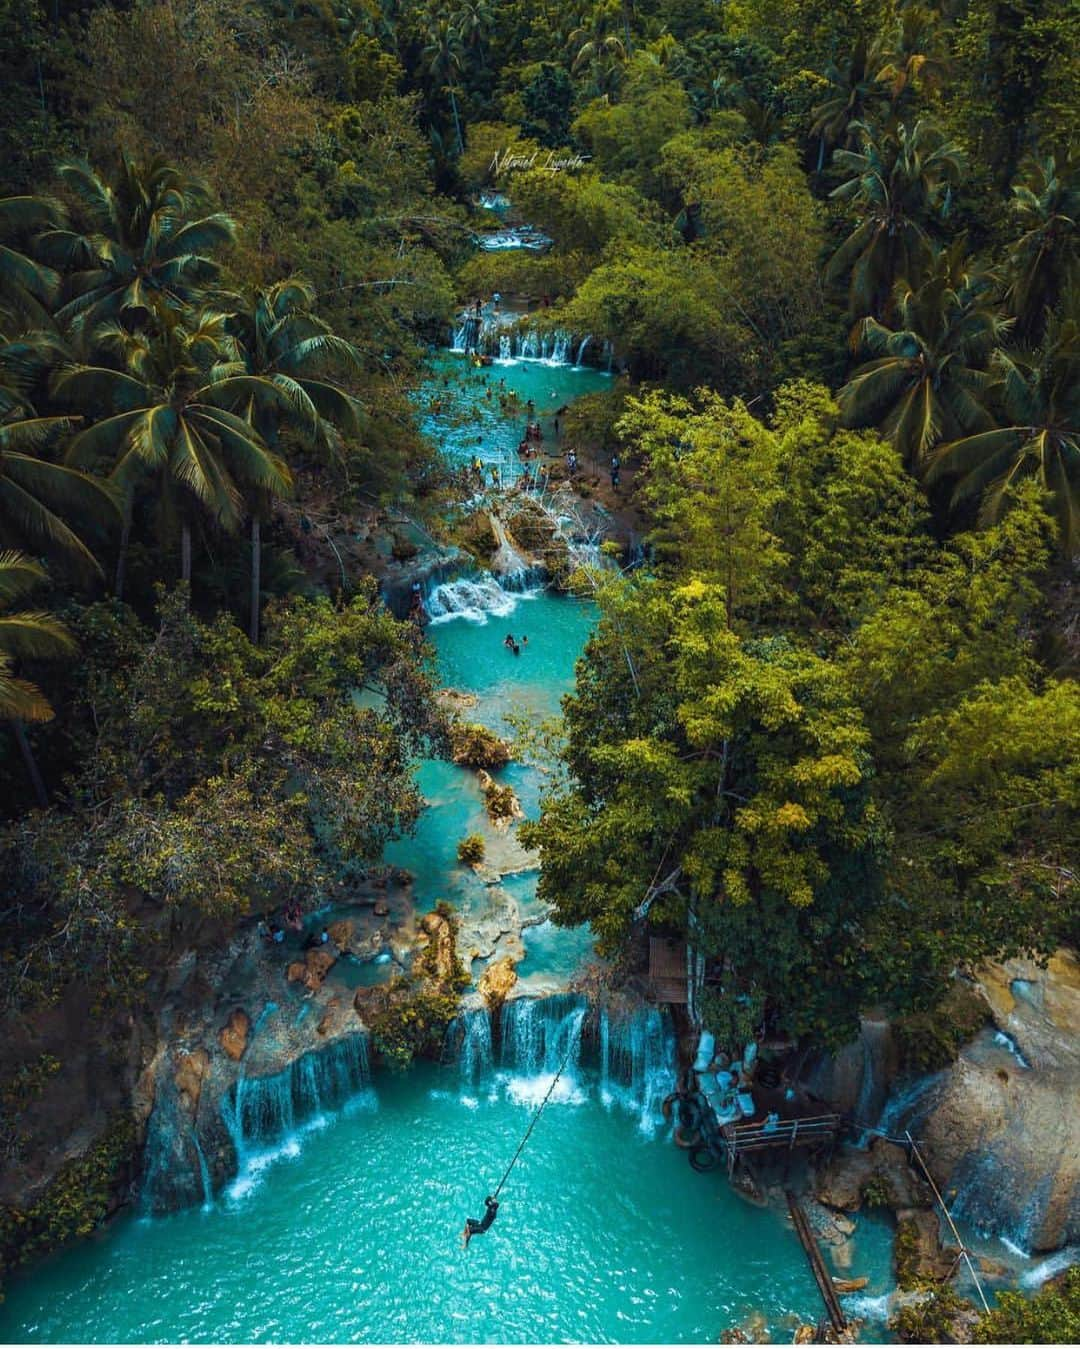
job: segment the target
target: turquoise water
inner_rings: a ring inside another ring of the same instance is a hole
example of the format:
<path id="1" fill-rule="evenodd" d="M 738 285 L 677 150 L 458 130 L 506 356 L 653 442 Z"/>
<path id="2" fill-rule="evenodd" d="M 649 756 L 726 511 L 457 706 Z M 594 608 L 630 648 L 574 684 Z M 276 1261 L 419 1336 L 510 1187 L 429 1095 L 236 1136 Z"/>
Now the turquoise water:
<path id="1" fill-rule="evenodd" d="M 11 1342 L 342 1341 L 407 1342 L 715 1342 L 724 1329 L 760 1311 L 777 1338 L 790 1339 L 792 1325 L 820 1317 L 820 1300 L 796 1239 L 779 1214 L 747 1205 L 716 1175 L 698 1176 L 670 1141 L 643 1133 L 634 1117 L 616 1104 L 605 1108 L 588 1073 L 571 1080 L 547 1108 L 508 1186 L 495 1227 L 464 1252 L 458 1239 L 466 1214 L 476 1215 L 519 1138 L 544 1080 L 492 1074 L 476 1095 L 464 1093 L 455 1068 L 424 1067 L 401 1077 L 381 1076 L 376 1092 L 250 1170 L 207 1211 L 192 1209 L 158 1220 L 123 1219 L 103 1237 L 52 1259 L 12 1286 L 0 1313 L 0 1338 Z M 855 1243 L 856 1272 L 886 1268 L 887 1229 L 862 1222 Z M 868 1291 L 885 1292 L 881 1278 Z"/>
<path id="2" fill-rule="evenodd" d="M 126 1216 L 92 1240 L 55 1256 L 12 1283 L 0 1311 L 0 1342 L 716 1342 L 724 1329 L 757 1317 L 776 1340 L 789 1340 L 795 1324 L 821 1318 L 820 1299 L 798 1243 L 782 1215 L 744 1202 L 718 1174 L 697 1175 L 655 1115 L 656 1095 L 671 1089 L 654 1060 L 638 1059 L 634 1087 L 624 1090 L 598 1071 L 572 1069 L 559 1084 L 503 1194 L 498 1222 L 465 1253 L 458 1239 L 466 1214 L 478 1215 L 551 1080 L 526 1054 L 505 1060 L 524 1068 L 494 1069 L 488 1040 L 479 1076 L 422 1064 L 403 1076 L 383 1074 L 334 1114 L 320 1115 L 244 1158 L 241 1173 L 211 1204 L 154 1220 Z M 467 715 L 505 733 L 508 714 L 555 715 L 595 613 L 579 600 L 508 595 L 499 616 L 456 617 L 429 627 L 442 684 L 477 694 L 480 704 Z M 533 863 L 487 821 L 474 773 L 447 763 L 424 762 L 418 772 L 428 806 L 415 837 L 394 845 L 387 857 L 413 870 L 420 907 L 446 897 L 466 912 L 489 903 L 489 887 L 455 858 L 463 834 L 483 832 L 491 864 L 508 873 L 501 883 L 527 917 L 537 916 Z M 525 989 L 570 975 L 592 952 L 588 931 L 561 931 L 545 921 L 524 931 L 526 956 L 518 969 Z M 599 373 L 524 363 L 486 371 L 553 410 L 573 394 L 606 383 Z M 867 1306 L 889 1291 L 889 1230 L 871 1218 L 860 1218 L 845 1272 L 870 1275 Z M 453 416 L 442 414 L 442 435 L 466 455 L 468 407 L 484 389 L 461 359 L 446 356 L 438 366 L 461 375 Z M 497 777 L 512 784 L 528 814 L 535 813 L 544 778 L 535 768 L 513 763 Z M 487 458 L 516 445 L 517 424 L 488 412 L 480 411 Z M 507 630 L 530 640 L 517 659 L 501 645 Z M 361 965 L 356 982 L 385 978 L 389 966 Z"/>

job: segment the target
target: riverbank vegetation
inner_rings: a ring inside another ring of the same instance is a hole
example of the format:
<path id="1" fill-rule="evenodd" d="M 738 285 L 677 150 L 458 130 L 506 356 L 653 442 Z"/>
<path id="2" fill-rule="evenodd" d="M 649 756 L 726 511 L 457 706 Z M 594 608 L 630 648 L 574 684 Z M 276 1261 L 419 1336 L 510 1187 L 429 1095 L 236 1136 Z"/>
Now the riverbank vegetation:
<path id="1" fill-rule="evenodd" d="M 602 585 L 600 619 L 567 708 L 564 771 L 527 835 L 544 856 L 541 890 L 562 922 L 588 922 L 613 954 L 640 920 L 683 934 L 709 957 L 714 987 L 789 1034 L 838 1045 L 870 1002 L 917 1015 L 937 1006 L 954 971 L 1018 950 L 1044 952 L 1080 937 L 1080 723 L 1076 557 L 1080 539 L 1080 160 L 1071 139 L 1080 109 L 1080 22 L 1068 3 L 773 0 L 351 1 L 280 7 L 261 0 L 138 0 L 129 6 L 0 0 L 0 54 L 7 77 L 0 127 L 0 791 L 5 993 L 22 1010 L 79 976 L 110 998 L 137 998 L 163 924 L 227 923 L 373 857 L 421 808 L 407 765 L 419 748 L 448 751 L 414 635 L 381 612 L 374 585 L 333 556 L 333 521 L 372 506 L 436 501 L 444 466 L 419 434 L 408 391 L 461 301 L 496 289 L 537 302 L 536 322 L 613 343 L 621 377 L 566 415 L 572 444 L 624 458 L 649 525 L 648 566 Z M 548 252 L 477 253 L 473 236 L 495 222 L 474 197 L 494 187 L 555 241 Z M 373 684 L 389 696 L 374 708 L 351 693 Z"/>

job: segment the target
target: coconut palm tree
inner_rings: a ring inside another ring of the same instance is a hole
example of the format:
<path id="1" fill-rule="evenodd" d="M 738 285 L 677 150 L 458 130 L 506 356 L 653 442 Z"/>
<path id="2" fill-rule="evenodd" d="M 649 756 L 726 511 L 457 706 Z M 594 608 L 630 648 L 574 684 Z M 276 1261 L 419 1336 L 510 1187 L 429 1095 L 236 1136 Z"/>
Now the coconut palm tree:
<path id="1" fill-rule="evenodd" d="M 857 128 L 866 122 L 874 107 L 883 98 L 883 89 L 876 76 L 869 54 L 869 45 L 865 39 L 860 39 L 842 64 L 831 62 L 824 71 L 830 94 L 813 109 L 814 120 L 809 133 L 819 139 L 817 171 L 822 171 L 827 148 L 839 146 L 852 149 L 857 142 Z"/>
<path id="2" fill-rule="evenodd" d="M 464 50 L 458 28 L 444 13 L 435 18 L 427 34 L 422 56 L 427 71 L 434 81 L 437 87 L 448 94 L 453 118 L 459 155 L 464 152 L 464 144 L 456 95 L 457 79 L 464 67 Z"/>
<path id="3" fill-rule="evenodd" d="M 207 201 L 204 187 L 159 156 L 145 163 L 123 154 L 115 183 L 108 183 L 83 160 L 61 164 L 57 172 L 75 203 L 79 229 L 57 228 L 44 231 L 38 238 L 43 258 L 69 273 L 65 289 L 66 301 L 56 313 L 58 324 L 74 323 L 91 330 L 104 320 L 131 320 L 133 310 L 147 314 L 159 299 L 176 306 L 205 302 L 221 271 L 215 256 L 235 238 L 235 222 L 225 213 L 201 214 Z"/>
<path id="4" fill-rule="evenodd" d="M 928 481 L 955 477 L 954 505 L 979 497 L 981 523 L 993 523 L 1007 509 L 1010 489 L 1026 478 L 1034 478 L 1046 491 L 1059 526 L 1061 545 L 1070 556 L 1080 547 L 1080 324 L 1075 314 L 1053 317 L 1038 350 L 1019 353 L 996 350 L 991 363 L 992 379 L 986 395 L 998 426 L 942 445 L 929 468 Z"/>
<path id="5" fill-rule="evenodd" d="M 43 808 L 49 804 L 43 780 L 25 733 L 24 722 L 43 722 L 53 719 L 53 710 L 39 686 L 15 675 L 18 658 L 47 659 L 65 656 L 75 650 L 75 642 L 67 628 L 53 615 L 45 611 L 11 611 L 10 606 L 48 578 L 44 568 L 18 551 L 8 550 L 0 553 L 0 718 L 10 721 L 39 804 Z"/>
<path id="6" fill-rule="evenodd" d="M 625 43 L 615 29 L 623 22 L 620 7 L 617 3 L 597 4 L 588 18 L 570 33 L 568 41 L 573 54 L 571 69 L 575 74 L 587 66 L 592 69 L 595 88 L 599 91 L 610 83 L 611 67 L 625 62 L 627 54 Z"/>
<path id="7" fill-rule="evenodd" d="M 898 282 L 893 308 L 897 316 L 895 328 L 868 317 L 856 327 L 855 348 L 870 358 L 857 368 L 838 396 L 845 421 L 850 426 L 877 425 L 915 472 L 923 466 L 927 454 L 940 442 L 992 424 L 980 397 L 986 381 L 984 362 L 1009 327 L 993 307 L 993 278 L 972 268 L 961 239 L 948 249 L 939 252 L 926 279 L 916 288 Z"/>
<path id="8" fill-rule="evenodd" d="M 57 292 L 60 278 L 57 272 L 23 252 L 14 244 L 61 224 L 63 217 L 59 204 L 33 195 L 0 198 L 0 315 L 36 326 L 48 320 L 49 310 Z"/>
<path id="9" fill-rule="evenodd" d="M 880 316 L 898 277 L 917 282 L 932 251 L 927 225 L 934 217 L 947 214 L 952 187 L 961 173 L 962 155 L 931 122 L 922 119 L 909 126 L 902 123 L 879 132 L 864 124 L 852 125 L 860 140 L 859 150 L 836 150 L 834 159 L 850 176 L 830 197 L 851 202 L 859 218 L 855 228 L 833 256 L 825 273 L 832 282 L 848 275 L 851 314 Z"/>
<path id="10" fill-rule="evenodd" d="M 1013 189 L 1013 210 L 1024 232 L 1010 250 L 1006 265 L 1010 282 L 1008 297 L 1011 312 L 1016 316 L 1018 331 L 1029 340 L 1037 340 L 1045 325 L 1048 311 L 1055 309 L 1065 295 L 1080 288 L 1080 149 L 1026 159 Z"/>
<path id="11" fill-rule="evenodd" d="M 948 77 L 949 61 L 942 20 L 936 11 L 922 4 L 912 3 L 904 6 L 897 18 L 894 28 L 871 48 L 870 57 L 876 68 L 876 80 L 887 89 L 895 110 L 914 92 L 939 89 Z"/>
<path id="12" fill-rule="evenodd" d="M 328 325 L 314 314 L 315 290 L 295 278 L 257 292 L 252 305 L 230 316 L 229 327 L 239 345 L 238 360 L 217 366 L 213 375 L 220 380 L 244 373 L 269 380 L 275 390 L 272 398 L 242 394 L 252 424 L 270 449 L 277 451 L 282 428 L 289 425 L 304 446 L 334 459 L 340 454 L 340 433 L 355 435 L 359 432 L 358 403 L 328 377 L 337 370 L 355 372 L 362 368 L 362 356 L 352 344 L 334 334 Z M 251 514 L 252 555 L 250 633 L 252 643 L 258 640 L 261 554 L 261 512 L 257 503 Z"/>
<path id="13" fill-rule="evenodd" d="M 124 535 L 121 546 L 121 560 L 129 534 L 134 493 L 153 481 L 166 516 L 179 516 L 181 537 L 181 579 L 188 583 L 191 575 L 191 522 L 199 512 L 229 532 L 236 529 L 244 513 L 244 492 L 284 493 L 291 487 L 291 475 L 284 461 L 268 447 L 248 418 L 230 410 L 242 403 L 250 407 L 260 400 L 287 402 L 286 394 L 268 377 L 235 373 L 219 379 L 215 367 L 239 361 L 239 351 L 228 331 L 228 316 L 208 309 L 181 315 L 160 302 L 155 306 L 153 327 L 132 334 L 118 324 L 101 325 L 95 336 L 104 359 L 113 358 L 118 366 L 75 364 L 59 372 L 54 381 L 55 396 L 89 412 L 107 408 L 109 415 L 75 435 L 68 450 L 69 463 L 111 464 L 111 479 L 124 501 Z M 118 568 L 117 592 L 122 593 L 123 567 Z"/>

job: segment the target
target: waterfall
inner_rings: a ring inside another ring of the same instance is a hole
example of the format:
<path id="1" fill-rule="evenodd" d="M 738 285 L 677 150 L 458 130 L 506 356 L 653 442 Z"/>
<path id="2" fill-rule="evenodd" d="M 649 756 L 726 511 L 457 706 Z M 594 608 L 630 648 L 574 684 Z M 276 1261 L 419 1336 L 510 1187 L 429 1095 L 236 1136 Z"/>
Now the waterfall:
<path id="1" fill-rule="evenodd" d="M 508 361 L 512 360 L 512 338 L 507 334 L 502 334 L 499 338 L 499 361 Z"/>
<path id="2" fill-rule="evenodd" d="M 591 340 L 591 335 L 586 335 L 580 343 L 575 360 L 575 365 L 581 366 L 586 348 Z"/>
<path id="3" fill-rule="evenodd" d="M 492 1069 L 493 1059 L 490 1015 L 486 1007 L 462 1015 L 457 1022 L 462 1034 L 459 1058 L 462 1080 L 471 1086 Z"/>
<path id="4" fill-rule="evenodd" d="M 1020 1279 L 1021 1286 L 1028 1289 L 1038 1288 L 1051 1278 L 1080 1262 L 1080 1246 L 1066 1247 L 1043 1260 L 1023 1274 Z"/>
<path id="5" fill-rule="evenodd" d="M 605 362 L 605 368 L 609 373 L 612 369 L 614 355 L 614 350 L 613 345 L 610 339 L 605 339 L 603 347 L 603 355 Z"/>
<path id="6" fill-rule="evenodd" d="M 639 1116 L 640 1128 L 651 1133 L 662 1117 L 660 1108 L 665 1097 L 675 1090 L 677 1050 L 674 1029 L 669 1018 L 654 1007 L 643 1007 L 625 1015 L 612 1014 L 606 1009 L 601 1010 L 599 1027 L 601 1090 L 606 1104 L 616 1099 Z"/>
<path id="7" fill-rule="evenodd" d="M 275 1142 L 294 1132 L 297 1127 L 328 1109 L 340 1105 L 368 1085 L 370 1079 L 366 1036 L 359 1034 L 343 1037 L 326 1048 L 305 1053 L 279 1073 L 264 1077 L 240 1077 L 221 1101 L 221 1116 L 234 1145 L 238 1160 L 244 1160 L 255 1145 Z"/>
<path id="8" fill-rule="evenodd" d="M 585 999 L 571 995 L 558 995 L 539 999 L 518 999 L 504 1004 L 501 1019 L 501 1064 L 517 1073 L 532 1076 L 555 1073 L 566 1059 L 565 1073 L 572 1077 L 576 1072 L 580 1060 L 582 1032 L 587 1006 Z"/>
<path id="9" fill-rule="evenodd" d="M 528 570 L 503 579 L 503 584 L 492 575 L 475 575 L 440 584 L 425 598 L 425 608 L 433 622 L 443 622 L 460 617 L 479 623 L 486 623 L 489 617 L 506 617 L 515 611 L 522 598 L 528 598 L 532 586 L 539 587 L 543 579 L 536 571 Z"/>

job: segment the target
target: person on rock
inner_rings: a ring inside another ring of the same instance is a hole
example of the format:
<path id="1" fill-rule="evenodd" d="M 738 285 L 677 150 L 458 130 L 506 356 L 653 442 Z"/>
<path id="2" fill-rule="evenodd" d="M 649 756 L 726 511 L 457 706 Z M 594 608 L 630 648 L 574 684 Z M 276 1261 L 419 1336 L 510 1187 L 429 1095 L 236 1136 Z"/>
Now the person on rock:
<path id="1" fill-rule="evenodd" d="M 499 1207 L 498 1203 L 491 1195 L 485 1198 L 485 1214 L 482 1220 L 467 1217 L 462 1236 L 463 1244 L 466 1250 L 470 1241 L 474 1235 L 486 1233 L 494 1222 Z"/>

